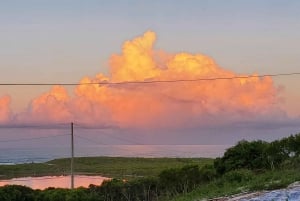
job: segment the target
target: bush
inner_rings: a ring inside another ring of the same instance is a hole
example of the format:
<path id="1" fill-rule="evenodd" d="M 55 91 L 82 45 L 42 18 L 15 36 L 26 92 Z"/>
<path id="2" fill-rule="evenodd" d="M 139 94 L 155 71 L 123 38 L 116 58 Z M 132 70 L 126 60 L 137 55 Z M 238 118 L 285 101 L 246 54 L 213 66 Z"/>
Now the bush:
<path id="1" fill-rule="evenodd" d="M 222 175 L 223 174 L 230 171 L 240 169 L 251 169 L 249 170 L 267 169 L 268 167 L 266 150 L 268 146 L 268 143 L 260 140 L 249 142 L 244 140 L 242 141 L 238 142 L 238 144 L 233 147 L 229 148 L 224 154 L 225 155 L 221 158 L 217 158 L 214 162 L 214 166 L 218 174 Z"/>
<path id="2" fill-rule="evenodd" d="M 217 173 L 216 170 L 213 165 L 206 165 L 201 168 L 200 169 L 200 182 L 202 183 L 206 183 L 211 181 L 217 177 Z"/>
<path id="3" fill-rule="evenodd" d="M 200 182 L 201 180 L 199 168 L 197 165 L 190 165 L 186 166 L 182 167 L 184 168 L 176 169 L 170 169 L 162 171 L 160 175 L 159 176 L 159 180 L 160 188 L 168 195 L 175 195 L 181 193 L 185 193 L 190 191 L 196 187 Z"/>
<path id="4" fill-rule="evenodd" d="M 7 185 L 3 187 L 0 187 L 0 200 L 3 201 L 34 201 L 35 195 L 35 191 L 29 187 L 17 185 Z"/>
<path id="5" fill-rule="evenodd" d="M 223 179 L 227 182 L 233 183 L 234 182 L 240 183 L 243 182 L 247 182 L 253 179 L 254 175 L 252 171 L 245 169 L 241 169 L 239 170 L 235 170 L 228 172 L 225 175 L 224 173 Z"/>

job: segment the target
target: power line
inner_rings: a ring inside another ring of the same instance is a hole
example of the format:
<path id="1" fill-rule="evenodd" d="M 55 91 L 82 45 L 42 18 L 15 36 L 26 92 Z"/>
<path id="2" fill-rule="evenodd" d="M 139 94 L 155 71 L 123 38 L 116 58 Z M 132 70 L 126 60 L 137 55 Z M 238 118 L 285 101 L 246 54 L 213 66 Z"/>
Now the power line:
<path id="1" fill-rule="evenodd" d="M 118 85 L 127 84 L 142 84 L 161 83 L 167 83 L 184 82 L 188 82 L 207 81 L 223 80 L 242 79 L 256 78 L 269 77 L 288 76 L 296 75 L 300 75 L 300 73 L 282 73 L 278 74 L 273 74 L 255 75 L 240 76 L 224 77 L 219 77 L 205 78 L 187 79 L 166 80 L 158 80 L 140 81 L 114 82 L 105 82 L 101 83 L 101 82 L 98 84 Z"/>
<path id="2" fill-rule="evenodd" d="M 74 134 L 74 136 L 80 138 L 78 139 L 82 139 L 97 145 L 101 144 L 99 145 L 107 145 L 109 144 L 105 144 L 99 141 L 95 141 L 95 139 L 92 140 L 92 139 L 80 136 L 81 135 Z"/>
<path id="3" fill-rule="evenodd" d="M 75 134 L 74 136 L 78 138 L 94 144 L 97 145 L 115 146 L 116 145 L 107 144 L 99 141 L 95 139 L 92 139 Z M 118 137 L 112 136 L 110 136 L 110 137 L 123 141 L 127 142 L 134 143 L 129 145 L 124 144 L 124 146 L 147 146 L 147 144 L 146 144 L 131 140 Z M 160 147 L 159 149 L 162 151 L 170 152 L 174 152 L 176 150 L 166 148 L 164 145 L 156 145 Z M 143 156 L 156 157 L 158 156 L 152 153 L 144 153 Z M 121 150 L 128 151 L 132 151 L 131 149 L 122 147 L 123 148 L 119 147 L 116 149 Z M 179 152 L 182 154 L 192 154 L 192 152 L 182 151 Z"/>
<path id="4" fill-rule="evenodd" d="M 80 129 L 85 129 L 89 130 L 87 129 L 96 130 L 104 130 L 115 129 L 119 129 L 119 127 L 115 125 L 103 124 L 95 126 L 97 125 L 95 125 L 80 123 L 76 122 L 75 124 L 74 122 L 74 127 Z"/>
<path id="5" fill-rule="evenodd" d="M 0 124 L 0 129 L 13 129 L 11 128 L 18 129 L 29 129 L 27 128 L 34 129 L 66 129 L 68 124 L 64 123 L 59 123 L 55 124 Z"/>
<path id="6" fill-rule="evenodd" d="M 300 75 L 300 72 L 295 72 L 291 73 L 284 73 L 272 74 L 252 75 L 241 76 L 221 77 L 202 78 L 190 79 L 184 79 L 166 80 L 162 80 L 136 81 L 132 81 L 112 82 L 105 81 L 99 82 L 79 83 L 0 83 L 0 86 L 53 86 L 58 85 L 65 86 L 69 86 L 90 85 L 114 85 L 135 84 L 142 84 L 163 83 L 168 83 L 187 82 L 208 81 L 225 80 L 242 79 L 257 78 L 270 77 L 289 76 Z"/>
<path id="7" fill-rule="evenodd" d="M 59 135 L 45 136 L 41 137 L 29 138 L 22 138 L 18 139 L 6 140 L 1 140 L 0 143 L 7 142 L 15 142 L 22 141 L 35 140 L 40 139 L 51 138 L 55 137 L 66 136 L 70 134 L 61 134 Z"/>
<path id="8" fill-rule="evenodd" d="M 92 139 L 80 136 L 81 135 L 74 134 L 74 136 L 82 140 L 84 140 L 93 144 L 103 146 L 109 146 L 111 147 L 116 145 L 107 144 L 94 139 Z M 128 151 L 132 151 L 129 149 L 118 147 L 118 150 Z"/>
<path id="9" fill-rule="evenodd" d="M 103 146 L 108 146 L 112 147 L 117 145 L 107 144 L 94 139 L 93 140 L 89 138 L 83 137 L 79 135 L 76 135 L 74 136 L 80 139 L 84 140 L 93 144 Z M 132 150 L 127 148 L 121 147 L 120 148 L 119 144 L 117 149 L 119 150 L 128 151 L 132 151 Z M 145 154 L 143 155 L 148 155 L 153 157 L 154 155 L 149 154 Z M 129 145 L 124 145 L 127 146 Z"/>

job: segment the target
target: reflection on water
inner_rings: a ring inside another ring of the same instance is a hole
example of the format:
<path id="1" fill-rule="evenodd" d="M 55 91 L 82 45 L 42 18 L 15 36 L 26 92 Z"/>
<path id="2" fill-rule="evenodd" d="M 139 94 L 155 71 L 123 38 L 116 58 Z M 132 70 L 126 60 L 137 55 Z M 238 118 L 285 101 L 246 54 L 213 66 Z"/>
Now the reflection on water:
<path id="1" fill-rule="evenodd" d="M 30 177 L 16 178 L 8 180 L 1 180 L 0 182 L 0 186 L 9 185 L 24 185 L 29 187 L 33 189 L 41 189 L 41 190 L 49 187 L 62 188 L 70 188 L 71 178 L 70 176 L 46 176 L 42 177 Z M 100 185 L 105 180 L 109 180 L 109 178 L 98 176 L 94 176 L 76 175 L 74 179 L 74 185 L 76 188 L 79 187 L 87 187 L 91 184 Z"/>

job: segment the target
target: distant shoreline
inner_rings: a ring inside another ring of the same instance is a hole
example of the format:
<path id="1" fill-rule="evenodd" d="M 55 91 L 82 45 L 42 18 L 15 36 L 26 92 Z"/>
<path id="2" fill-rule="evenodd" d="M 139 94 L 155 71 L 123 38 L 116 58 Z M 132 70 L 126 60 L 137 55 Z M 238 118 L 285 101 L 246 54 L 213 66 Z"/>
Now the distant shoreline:
<path id="1" fill-rule="evenodd" d="M 95 157 L 99 156 L 116 157 L 134 157 L 157 158 L 165 157 L 168 158 L 198 158 L 202 157 L 207 158 L 214 158 L 222 156 L 226 149 L 230 147 L 230 145 L 105 145 L 101 146 L 75 146 L 75 157 Z M 11 163 L 15 164 L 32 163 L 41 163 L 56 159 L 65 158 L 69 158 L 71 155 L 69 147 L 65 146 L 66 147 L 24 147 L 20 148 L 12 147 L 0 147 L 0 163 Z"/>
<path id="2" fill-rule="evenodd" d="M 0 162 L 0 165 L 17 165 L 15 163 L 7 162 Z"/>
<path id="3" fill-rule="evenodd" d="M 188 165 L 197 165 L 202 166 L 208 164 L 212 164 L 213 160 L 212 158 L 168 158 L 164 157 L 160 158 L 126 157 L 110 157 L 103 156 L 99 157 L 74 157 L 74 173 L 77 173 L 89 175 L 100 175 L 106 177 L 124 179 L 130 179 L 142 176 L 157 176 L 162 170 L 175 167 L 179 168 Z M 7 179 L 31 176 L 35 177 L 42 176 L 47 176 L 70 175 L 70 158 L 61 158 L 39 163 L 8 164 L 0 165 L 0 179 Z"/>

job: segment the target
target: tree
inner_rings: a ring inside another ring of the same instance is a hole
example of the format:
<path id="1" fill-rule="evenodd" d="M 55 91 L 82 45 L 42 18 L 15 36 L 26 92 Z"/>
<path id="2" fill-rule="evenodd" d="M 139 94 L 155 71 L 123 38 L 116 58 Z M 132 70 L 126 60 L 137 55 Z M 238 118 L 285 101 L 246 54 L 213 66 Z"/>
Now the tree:
<path id="1" fill-rule="evenodd" d="M 0 200 L 3 201 L 34 201 L 35 195 L 35 191 L 29 187 L 17 185 L 7 185 L 3 187 L 0 187 Z"/>
<path id="2" fill-rule="evenodd" d="M 232 170 L 243 169 L 252 169 L 250 170 L 266 169 L 268 165 L 267 160 L 267 155 L 266 150 L 268 146 L 268 143 L 260 140 L 256 141 L 249 142 L 245 140 L 238 142 L 238 144 L 228 149 L 227 150 L 222 158 L 217 158 L 214 162 L 214 166 L 216 169 L 217 173 L 222 174 L 223 174 Z"/>

